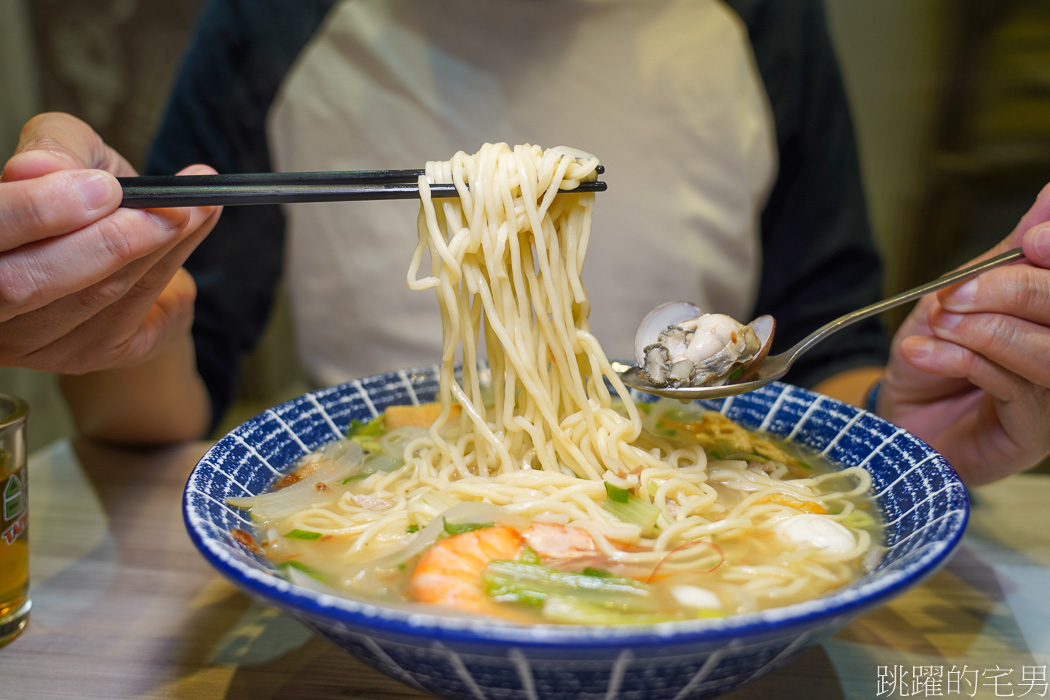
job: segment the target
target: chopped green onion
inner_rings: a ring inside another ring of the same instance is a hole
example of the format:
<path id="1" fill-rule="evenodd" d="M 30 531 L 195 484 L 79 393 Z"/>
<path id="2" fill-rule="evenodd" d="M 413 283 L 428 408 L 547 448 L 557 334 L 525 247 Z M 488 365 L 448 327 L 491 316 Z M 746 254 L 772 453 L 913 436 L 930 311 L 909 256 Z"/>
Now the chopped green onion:
<path id="1" fill-rule="evenodd" d="M 486 528 L 493 527 L 495 523 L 449 523 L 447 519 L 444 520 L 444 529 L 447 534 L 454 535 Z"/>
<path id="2" fill-rule="evenodd" d="M 857 528 L 863 528 L 870 527 L 874 522 L 872 516 L 865 512 L 860 510 L 854 510 L 848 515 L 847 515 L 843 522 L 847 525 Z"/>
<path id="3" fill-rule="evenodd" d="M 407 534 L 413 534 L 419 531 L 420 528 L 418 524 L 410 524 L 406 529 Z"/>
<path id="4" fill-rule="evenodd" d="M 294 529 L 284 535 L 285 537 L 306 540 L 314 540 L 322 538 L 322 533 L 318 532 L 301 530 L 302 529 Z"/>
<path id="5" fill-rule="evenodd" d="M 324 579 L 320 572 L 312 567 L 293 560 L 292 560 L 279 563 L 280 568 L 292 568 L 302 572 L 319 581 L 324 582 Z"/>
<path id="6" fill-rule="evenodd" d="M 345 485 L 364 478 L 371 475 L 374 472 L 368 471 L 360 471 L 356 473 L 345 478 L 340 480 L 338 483 Z"/>
<path id="7" fill-rule="evenodd" d="M 627 503 L 631 494 L 629 490 L 618 487 L 606 481 L 604 484 L 608 497 L 613 501 L 619 503 Z"/>
<path id="8" fill-rule="evenodd" d="M 656 606 L 656 599 L 649 587 L 632 579 L 612 575 L 604 576 L 594 576 L 579 572 L 564 571 L 543 565 L 518 561 L 497 560 L 489 563 L 484 572 L 482 579 L 486 594 L 498 602 L 540 605 L 551 595 L 571 597 L 602 608 L 632 612 L 652 612 Z"/>

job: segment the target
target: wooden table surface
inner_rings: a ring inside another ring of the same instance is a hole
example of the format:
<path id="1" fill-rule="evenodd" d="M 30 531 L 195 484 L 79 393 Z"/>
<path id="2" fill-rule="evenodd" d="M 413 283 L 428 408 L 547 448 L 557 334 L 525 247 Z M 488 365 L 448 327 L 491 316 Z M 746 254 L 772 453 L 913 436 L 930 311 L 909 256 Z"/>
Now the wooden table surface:
<path id="1" fill-rule="evenodd" d="M 422 698 L 421 694 L 366 667 L 286 615 L 245 596 L 212 569 L 191 544 L 181 519 L 181 494 L 186 477 L 208 445 L 195 443 L 162 450 L 131 451 L 60 441 L 30 456 L 30 526 L 34 606 L 28 631 L 0 651 L 0 699 L 47 698 L 252 698 Z M 830 641 L 807 652 L 794 663 L 728 696 L 733 700 L 951 697 L 1049 697 L 1047 669 L 1050 664 L 1050 476 L 1020 475 L 974 491 L 972 518 L 964 541 L 947 565 L 920 586 L 849 625 Z"/>

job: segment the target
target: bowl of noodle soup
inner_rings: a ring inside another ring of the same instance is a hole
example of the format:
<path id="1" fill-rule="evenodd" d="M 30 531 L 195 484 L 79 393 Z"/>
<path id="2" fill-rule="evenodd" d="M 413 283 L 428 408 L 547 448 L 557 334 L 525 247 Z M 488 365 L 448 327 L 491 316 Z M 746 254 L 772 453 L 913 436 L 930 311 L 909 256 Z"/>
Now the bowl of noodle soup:
<path id="1" fill-rule="evenodd" d="M 419 244 L 409 266 L 408 285 L 436 293 L 445 338 L 439 364 L 364 378 L 304 395 L 258 415 L 215 443 L 191 473 L 184 496 L 185 520 L 192 540 L 211 564 L 246 592 L 280 607 L 363 662 L 422 691 L 447 698 L 693 698 L 717 696 L 759 677 L 936 571 L 959 542 L 968 516 L 967 493 L 950 466 L 919 439 L 867 412 L 787 384 L 774 384 L 741 396 L 684 406 L 628 391 L 588 326 L 589 303 L 581 279 L 595 195 L 570 191 L 596 173 L 597 158 L 571 149 L 486 144 L 479 152 L 428 164 L 420 180 Z M 459 198 L 431 199 L 429 183 L 455 183 Z"/>
<path id="2" fill-rule="evenodd" d="M 807 602 L 727 617 L 628 626 L 530 625 L 387 606 L 361 597 L 335 595 L 288 581 L 274 562 L 246 547 L 233 533 L 252 525 L 242 510 L 225 504 L 225 497 L 262 493 L 301 456 L 343 434 L 353 420 L 368 420 L 389 405 L 429 401 L 435 395 L 439 378 L 436 366 L 377 376 L 305 395 L 258 415 L 217 442 L 202 459 L 187 482 L 183 511 L 191 538 L 207 560 L 246 593 L 279 607 L 370 666 L 421 691 L 448 698 L 696 698 L 721 695 L 787 663 L 808 648 L 828 638 L 854 618 L 919 583 L 943 564 L 962 536 L 968 512 L 966 492 L 950 466 L 923 442 L 872 414 L 789 384 L 775 384 L 742 396 L 714 401 L 704 406 L 751 428 L 760 428 L 805 444 L 837 465 L 863 465 L 872 476 L 872 499 L 886 523 L 879 561 L 870 571 L 835 591 Z"/>

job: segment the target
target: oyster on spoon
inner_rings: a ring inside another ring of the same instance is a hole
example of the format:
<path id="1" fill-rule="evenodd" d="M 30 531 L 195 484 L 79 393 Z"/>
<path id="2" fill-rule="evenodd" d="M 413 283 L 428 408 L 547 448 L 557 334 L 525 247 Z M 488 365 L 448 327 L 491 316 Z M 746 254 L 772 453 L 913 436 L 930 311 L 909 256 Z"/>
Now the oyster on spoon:
<path id="1" fill-rule="evenodd" d="M 775 324 L 771 316 L 763 316 L 745 326 L 728 315 L 701 312 L 699 308 L 689 302 L 668 302 L 648 313 L 640 325 L 635 337 L 635 352 L 638 365 L 648 382 L 658 387 L 717 386 L 743 378 L 748 367 L 755 366 L 754 360 L 763 358 L 768 351 Z"/>
<path id="2" fill-rule="evenodd" d="M 724 346 L 712 354 L 697 357 L 701 362 L 691 361 L 695 368 L 708 362 L 718 367 L 720 371 L 707 374 L 699 371 L 687 375 L 685 364 L 675 371 L 672 350 L 681 347 L 673 342 L 678 339 L 672 330 L 662 341 L 661 333 L 668 325 L 687 326 L 691 320 L 702 318 L 701 314 L 689 315 L 698 307 L 678 302 L 662 305 L 645 317 L 636 336 L 636 360 L 639 366 L 617 369 L 624 384 L 639 391 L 682 400 L 715 399 L 748 392 L 780 379 L 800 356 L 830 335 L 860 320 L 870 317 L 986 271 L 1024 258 L 1022 250 L 1018 248 L 990 258 L 837 318 L 814 331 L 785 352 L 767 357 L 775 328 L 772 316 L 760 317 L 748 325 L 760 340 L 761 348 L 748 359 L 742 354 L 730 361 L 735 349 L 715 358 L 730 345 L 738 345 L 732 334 L 725 336 Z M 659 351 L 653 351 L 651 363 L 655 376 L 646 372 L 650 362 L 650 348 L 654 343 L 668 348 L 667 362 Z M 720 321 L 721 328 L 736 328 L 739 335 L 747 333 L 736 327 Z M 664 329 L 658 326 L 665 321 Z"/>

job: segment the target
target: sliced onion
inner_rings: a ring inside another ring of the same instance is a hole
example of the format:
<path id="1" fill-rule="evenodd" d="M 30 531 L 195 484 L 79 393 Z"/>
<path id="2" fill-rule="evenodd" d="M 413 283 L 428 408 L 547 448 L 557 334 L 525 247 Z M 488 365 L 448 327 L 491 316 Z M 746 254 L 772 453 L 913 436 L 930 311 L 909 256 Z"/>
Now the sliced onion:
<path id="1" fill-rule="evenodd" d="M 379 451 L 368 456 L 365 460 L 364 464 L 369 472 L 381 471 L 386 472 L 391 472 L 405 465 L 404 461 L 398 457 L 394 457 L 383 451 Z"/>
<path id="2" fill-rule="evenodd" d="M 373 471 L 391 472 L 405 465 L 406 450 L 411 443 L 417 440 L 426 438 L 428 434 L 426 430 L 413 426 L 403 426 L 387 433 L 378 438 L 377 443 L 379 449 L 368 457 L 365 461 L 366 467 Z"/>
<path id="3" fill-rule="evenodd" d="M 425 429 L 413 426 L 404 426 L 386 433 L 377 440 L 381 450 L 391 456 L 403 461 L 405 448 L 412 442 L 419 439 L 427 437 L 428 433 Z"/>
<path id="4" fill-rule="evenodd" d="M 276 520 L 308 507 L 319 501 L 318 484 L 338 482 L 358 472 L 363 464 L 363 452 L 361 447 L 349 440 L 341 440 L 326 446 L 317 459 L 317 467 L 301 480 L 287 487 L 250 497 L 233 497 L 225 499 L 228 505 L 250 511 L 254 519 L 265 522 Z"/>

